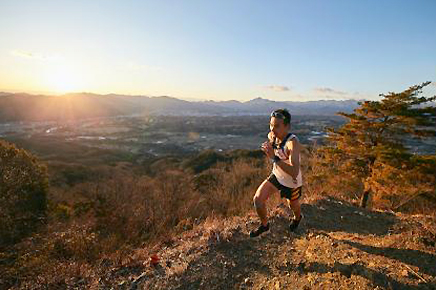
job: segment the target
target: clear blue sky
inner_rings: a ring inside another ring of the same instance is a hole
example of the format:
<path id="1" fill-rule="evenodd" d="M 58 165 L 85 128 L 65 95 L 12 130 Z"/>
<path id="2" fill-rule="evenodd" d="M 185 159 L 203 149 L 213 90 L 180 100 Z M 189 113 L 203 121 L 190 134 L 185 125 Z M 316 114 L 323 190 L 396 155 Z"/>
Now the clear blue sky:
<path id="1" fill-rule="evenodd" d="M 436 1 L 353 1 L 349 0 L 335 1 L 222 1 L 89 1 L 0 1 L 0 91 L 54 92 L 87 91 L 98 93 L 140 94 L 153 96 L 164 95 L 187 99 L 244 100 L 260 97 L 278 100 L 301 100 L 362 98 L 377 99 L 379 93 L 398 91 L 427 80 L 436 81 Z"/>

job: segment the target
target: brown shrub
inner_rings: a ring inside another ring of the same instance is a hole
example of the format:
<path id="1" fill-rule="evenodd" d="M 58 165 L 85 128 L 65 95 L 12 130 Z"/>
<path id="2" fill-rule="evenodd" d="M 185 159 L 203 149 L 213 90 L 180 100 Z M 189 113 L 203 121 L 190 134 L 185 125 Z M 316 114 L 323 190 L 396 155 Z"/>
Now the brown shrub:
<path id="1" fill-rule="evenodd" d="M 48 187 L 48 179 L 45 166 L 33 155 L 23 149 L 19 149 L 12 144 L 0 140 L 0 247 L 9 243 L 15 242 L 35 229 L 45 216 L 46 206 L 46 194 Z"/>
<path id="2" fill-rule="evenodd" d="M 219 218 L 225 216 L 243 215 L 253 209 L 252 199 L 258 186 L 268 175 L 270 168 L 265 163 L 265 159 L 251 158 L 245 159 L 241 157 L 216 163 L 195 176 L 191 170 L 174 169 L 156 171 L 153 177 L 145 176 L 126 175 L 120 171 L 115 171 L 111 179 L 75 184 L 70 188 L 54 188 L 50 190 L 49 224 L 46 230 L 24 241 L 15 248 L 12 266 L 3 267 L 4 279 L 11 285 L 48 285 L 63 287 L 82 281 L 87 284 L 94 283 L 103 264 L 110 257 L 112 267 L 124 264 L 129 252 L 141 245 L 149 246 L 167 240 L 175 234 L 192 228 L 210 217 Z M 270 203 L 278 202 L 279 196 L 270 197 Z M 73 265 L 70 272 L 65 270 L 65 265 Z"/>

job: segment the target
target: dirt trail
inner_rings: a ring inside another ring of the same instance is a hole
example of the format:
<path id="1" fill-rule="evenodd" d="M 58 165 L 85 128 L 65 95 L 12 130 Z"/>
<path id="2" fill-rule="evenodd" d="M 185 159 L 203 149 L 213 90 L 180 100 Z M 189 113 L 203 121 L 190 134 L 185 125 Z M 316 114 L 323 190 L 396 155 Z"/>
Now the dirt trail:
<path id="1" fill-rule="evenodd" d="M 155 251 L 160 259 L 156 266 L 148 265 L 135 274 L 132 269 L 118 272 L 109 279 L 120 289 L 436 289 L 436 259 L 435 248 L 436 219 L 427 216 L 415 215 L 416 216 L 364 210 L 334 199 L 328 198 L 313 204 L 305 204 L 301 207 L 306 218 L 296 233 L 289 233 L 288 228 L 290 211 L 282 204 L 269 212 L 271 223 L 270 231 L 257 238 L 250 238 L 247 233 L 258 224 L 255 214 L 223 220 L 209 220 L 187 232 L 170 243 Z"/>

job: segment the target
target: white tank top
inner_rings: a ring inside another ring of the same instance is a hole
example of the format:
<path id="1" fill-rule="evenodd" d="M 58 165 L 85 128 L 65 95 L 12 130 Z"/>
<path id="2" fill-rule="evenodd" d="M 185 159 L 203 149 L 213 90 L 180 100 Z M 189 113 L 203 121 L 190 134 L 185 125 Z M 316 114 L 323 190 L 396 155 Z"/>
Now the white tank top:
<path id="1" fill-rule="evenodd" d="M 276 163 L 273 163 L 273 167 L 272 172 L 276 177 L 279 183 L 287 187 L 294 188 L 302 186 L 303 182 L 302 182 L 301 159 L 301 153 L 299 156 L 300 166 L 298 175 L 295 179 L 278 166 Z M 279 157 L 282 161 L 290 165 L 289 155 L 286 154 L 286 150 L 279 148 L 274 148 L 275 155 Z M 286 143 L 290 142 L 294 138 L 299 141 L 298 137 L 293 134 L 287 139 Z M 289 153 L 292 154 L 292 149 Z M 284 149 L 287 146 L 283 146 Z"/>

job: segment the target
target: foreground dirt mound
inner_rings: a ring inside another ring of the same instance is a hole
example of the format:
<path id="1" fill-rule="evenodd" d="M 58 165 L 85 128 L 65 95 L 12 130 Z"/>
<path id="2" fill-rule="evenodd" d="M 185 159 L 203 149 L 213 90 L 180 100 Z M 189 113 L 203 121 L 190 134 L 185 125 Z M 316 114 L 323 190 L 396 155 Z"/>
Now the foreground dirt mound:
<path id="1" fill-rule="evenodd" d="M 269 212 L 272 221 L 270 231 L 255 239 L 248 237 L 248 232 L 258 224 L 255 214 L 225 220 L 210 219 L 155 250 L 139 250 L 138 255 L 146 258 L 142 267 L 118 269 L 100 283 L 123 289 L 378 289 L 436 289 L 436 263 L 435 246 L 436 220 L 432 217 L 419 215 L 415 216 L 364 210 L 334 199 L 323 199 L 314 204 L 306 204 L 301 206 L 306 218 L 297 233 L 289 233 L 288 228 L 290 212 L 285 206 L 281 205 Z"/>

